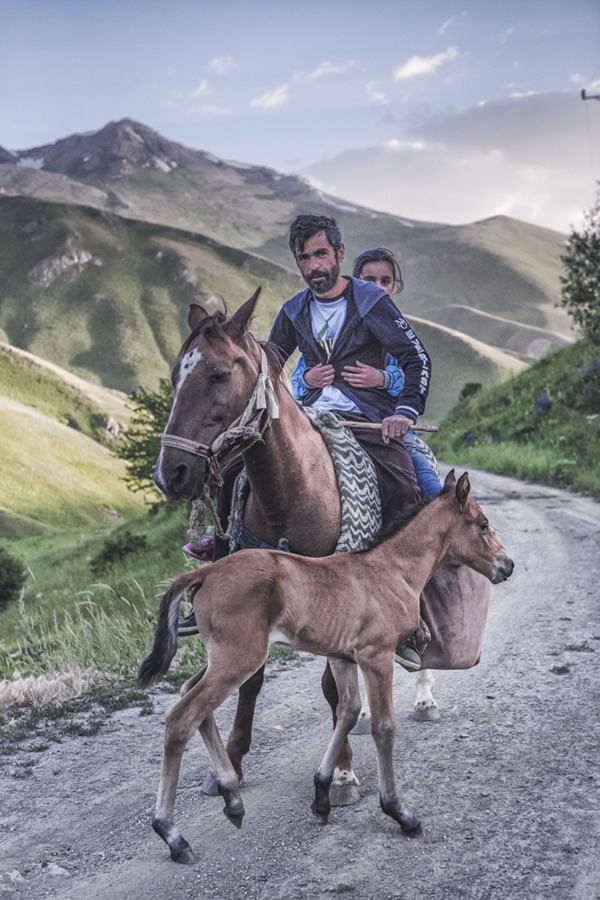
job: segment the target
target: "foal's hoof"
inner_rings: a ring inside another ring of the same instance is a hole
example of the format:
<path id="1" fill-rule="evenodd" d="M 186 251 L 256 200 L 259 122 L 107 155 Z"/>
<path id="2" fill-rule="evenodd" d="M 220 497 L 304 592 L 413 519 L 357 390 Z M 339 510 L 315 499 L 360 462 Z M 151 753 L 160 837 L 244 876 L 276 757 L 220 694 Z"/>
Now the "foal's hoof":
<path id="1" fill-rule="evenodd" d="M 182 837 L 180 846 L 174 846 L 170 848 L 171 858 L 177 863 L 190 865 L 198 862 L 198 859 L 192 850 L 190 845 Z"/>
<path id="2" fill-rule="evenodd" d="M 240 805 L 238 806 L 228 806 L 224 807 L 223 812 L 228 819 L 237 829 L 241 829 L 245 812 L 244 808 Z"/>
<path id="3" fill-rule="evenodd" d="M 338 807 L 348 806 L 358 802 L 361 798 L 358 785 L 352 784 L 340 784 L 332 783 L 329 792 L 331 806 Z"/>
<path id="4" fill-rule="evenodd" d="M 437 705 L 415 705 L 412 715 L 413 720 L 421 722 L 434 722 L 440 720 L 440 712 Z"/>
<path id="5" fill-rule="evenodd" d="M 201 792 L 207 796 L 214 797 L 219 795 L 217 780 L 214 774 L 210 773 L 206 778 L 201 788 Z"/>
<path id="6" fill-rule="evenodd" d="M 423 831 L 420 820 L 414 816 L 402 813 L 399 820 L 400 825 L 403 833 L 410 837 L 414 837 L 422 835 Z"/>

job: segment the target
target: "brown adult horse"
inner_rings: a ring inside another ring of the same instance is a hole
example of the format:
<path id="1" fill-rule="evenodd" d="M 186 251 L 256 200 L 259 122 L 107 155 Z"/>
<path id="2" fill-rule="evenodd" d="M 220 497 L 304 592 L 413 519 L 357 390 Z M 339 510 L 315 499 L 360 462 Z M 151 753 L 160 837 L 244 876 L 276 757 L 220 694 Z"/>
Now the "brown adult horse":
<path id="1" fill-rule="evenodd" d="M 323 440 L 286 387 L 274 348 L 260 345 L 248 330 L 260 289 L 229 318 L 219 312 L 209 315 L 201 306 L 191 305 L 189 319 L 191 334 L 185 342 L 172 373 L 174 398 L 155 472 L 155 482 L 168 499 L 188 501 L 200 496 L 210 474 L 218 478 L 221 466 L 237 454 L 242 455 L 251 491 L 244 511 L 244 525 L 264 542 L 276 548 L 283 537 L 295 553 L 317 558 L 333 553 L 341 530 L 340 502 L 335 472 Z M 238 707 L 227 750 L 238 776 L 242 778 L 242 758 L 249 751 L 256 698 L 263 682 L 262 668 L 241 688 Z M 451 588 L 442 587 L 453 599 L 463 590 L 487 604 L 489 583 L 463 566 L 450 573 Z M 336 782 L 341 794 L 337 802 L 346 802 L 357 794 L 350 746 L 347 741 L 340 757 Z M 417 708 L 436 708 L 431 693 L 432 675 L 426 671 L 417 673 Z M 329 665 L 323 675 L 323 690 L 335 716 L 338 696 Z"/>
<path id="2" fill-rule="evenodd" d="M 420 833 L 420 821 L 403 810 L 396 792 L 392 755 L 395 729 L 393 698 L 394 652 L 398 638 L 407 638 L 419 624 L 420 594 L 436 569 L 444 562 L 460 563 L 473 568 L 496 584 L 511 576 L 514 565 L 495 535 L 479 505 L 471 498 L 467 473 L 456 482 L 453 470 L 447 477 L 442 494 L 427 505 L 403 528 L 373 548 L 314 559 L 273 550 L 246 550 L 176 579 L 161 601 L 153 650 L 140 667 L 139 684 L 145 687 L 166 673 L 177 648 L 177 613 L 182 596 L 191 590 L 198 628 L 208 653 L 208 664 L 182 687 L 182 697 L 167 715 L 163 763 L 153 828 L 168 845 L 175 862 L 192 863 L 197 859 L 174 823 L 175 798 L 181 761 L 186 744 L 199 728 L 214 765 L 219 791 L 225 801 L 224 813 L 239 828 L 244 815 L 237 774 L 223 747 L 213 713 L 229 695 L 264 665 L 270 644 L 277 642 L 329 658 L 338 690 L 337 723 L 325 755 L 315 775 L 315 799 L 311 810 L 326 823 L 331 807 L 329 793 L 339 753 L 360 713 L 357 663 L 365 679 L 372 715 L 372 733 L 378 757 L 380 803 L 383 811 L 397 821 L 406 834 Z"/>

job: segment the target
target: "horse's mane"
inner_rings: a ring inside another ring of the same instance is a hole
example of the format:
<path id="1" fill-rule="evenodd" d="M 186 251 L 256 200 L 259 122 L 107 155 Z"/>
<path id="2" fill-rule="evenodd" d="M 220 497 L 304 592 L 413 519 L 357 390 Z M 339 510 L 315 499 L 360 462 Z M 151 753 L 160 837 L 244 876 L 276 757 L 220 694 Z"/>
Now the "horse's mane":
<path id="1" fill-rule="evenodd" d="M 224 311 L 218 310 L 204 318 L 185 340 L 181 348 L 179 356 L 183 356 L 196 338 L 202 335 L 210 342 L 217 342 L 225 339 L 226 335 L 223 327 L 231 317 L 225 307 Z M 280 348 L 272 342 L 257 340 L 250 332 L 246 332 L 264 351 L 273 374 L 277 379 L 283 371 L 284 362 Z"/>

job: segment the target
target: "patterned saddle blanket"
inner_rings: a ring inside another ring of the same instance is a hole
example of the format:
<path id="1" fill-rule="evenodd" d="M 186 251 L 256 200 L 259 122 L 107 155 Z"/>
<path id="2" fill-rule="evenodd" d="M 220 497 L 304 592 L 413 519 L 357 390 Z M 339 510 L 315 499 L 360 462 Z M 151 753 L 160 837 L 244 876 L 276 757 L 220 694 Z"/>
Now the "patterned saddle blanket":
<path id="1" fill-rule="evenodd" d="M 381 507 L 377 477 L 374 464 L 349 429 L 343 426 L 339 418 L 332 412 L 307 408 L 305 411 L 314 427 L 320 431 L 333 461 L 340 495 L 342 520 L 341 532 L 334 553 L 360 549 L 382 528 Z M 234 488 L 230 524 L 230 554 L 240 548 L 243 534 L 242 518 L 248 490 L 245 468 L 239 475 Z M 279 545 L 281 549 L 295 549 Z"/>

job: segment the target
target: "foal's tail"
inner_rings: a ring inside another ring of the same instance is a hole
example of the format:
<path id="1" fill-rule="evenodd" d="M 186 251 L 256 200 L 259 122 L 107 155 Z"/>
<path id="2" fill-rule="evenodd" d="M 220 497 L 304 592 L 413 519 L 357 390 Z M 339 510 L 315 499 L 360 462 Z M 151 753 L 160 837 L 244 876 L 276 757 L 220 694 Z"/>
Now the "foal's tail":
<path id="1" fill-rule="evenodd" d="M 138 672 L 138 686 L 146 687 L 156 682 L 168 672 L 170 664 L 178 649 L 178 636 L 177 627 L 180 601 L 189 590 L 199 588 L 202 584 L 205 574 L 201 569 L 177 577 L 163 596 L 160 604 L 153 648 L 149 655 L 143 661 Z"/>

